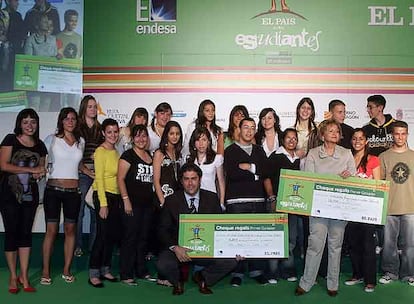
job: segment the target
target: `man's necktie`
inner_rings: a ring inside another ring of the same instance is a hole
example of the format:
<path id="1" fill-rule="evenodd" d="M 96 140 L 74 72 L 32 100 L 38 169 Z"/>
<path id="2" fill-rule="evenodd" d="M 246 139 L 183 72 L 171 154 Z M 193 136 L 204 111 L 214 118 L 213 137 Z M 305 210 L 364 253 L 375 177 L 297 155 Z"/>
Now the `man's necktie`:
<path id="1" fill-rule="evenodd" d="M 194 203 L 195 199 L 196 198 L 190 198 L 190 205 L 189 210 L 190 208 L 190 213 L 193 214 L 197 213 L 197 210 Z"/>

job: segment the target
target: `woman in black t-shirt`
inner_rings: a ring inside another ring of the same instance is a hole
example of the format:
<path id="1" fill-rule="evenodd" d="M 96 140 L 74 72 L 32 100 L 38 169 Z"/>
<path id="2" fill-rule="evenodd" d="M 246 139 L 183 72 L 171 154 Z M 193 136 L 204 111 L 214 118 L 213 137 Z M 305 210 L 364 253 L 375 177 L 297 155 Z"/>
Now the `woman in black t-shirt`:
<path id="1" fill-rule="evenodd" d="M 44 144 L 39 138 L 39 118 L 36 112 L 32 109 L 24 109 L 17 116 L 14 130 L 14 134 L 8 134 L 1 143 L 0 164 L 2 172 L 2 186 L 0 210 L 3 220 L 5 231 L 5 240 L 4 249 L 7 262 L 10 273 L 9 292 L 15 295 L 19 290 L 18 285 L 22 283 L 24 292 L 34 292 L 37 290 L 30 285 L 28 274 L 29 260 L 32 243 L 32 228 L 34 219 L 39 202 L 39 192 L 36 180 L 43 178 L 46 174 L 45 165 L 45 158 L 47 151 Z M 20 267 L 20 274 L 18 277 L 16 268 L 17 256 L 19 257 Z"/>
<path id="2" fill-rule="evenodd" d="M 150 280 L 151 278 L 145 264 L 145 258 L 153 213 L 153 206 L 152 202 L 154 197 L 153 186 L 153 173 L 152 158 L 150 154 L 146 149 L 148 142 L 148 129 L 143 125 L 135 125 L 132 131 L 133 147 L 122 154 L 118 167 L 118 184 L 123 202 L 124 212 L 123 219 L 123 238 L 121 244 L 120 267 L 120 273 L 122 282 L 129 285 L 136 285 L 134 278 L 134 272 L 136 277 L 142 278 Z"/>

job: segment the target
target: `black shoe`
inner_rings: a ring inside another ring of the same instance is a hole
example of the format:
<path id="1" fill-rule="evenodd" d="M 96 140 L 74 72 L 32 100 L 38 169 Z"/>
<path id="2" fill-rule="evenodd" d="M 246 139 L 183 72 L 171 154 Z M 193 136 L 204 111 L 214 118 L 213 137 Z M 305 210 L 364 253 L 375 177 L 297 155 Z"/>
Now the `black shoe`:
<path id="1" fill-rule="evenodd" d="M 266 285 L 270 283 L 269 282 L 263 275 L 261 275 L 254 277 L 254 278 L 258 284 L 262 285 Z"/>
<path id="2" fill-rule="evenodd" d="M 182 282 L 179 282 L 173 286 L 173 289 L 172 294 L 175 295 L 182 295 L 184 292 L 184 286 Z"/>
<path id="3" fill-rule="evenodd" d="M 242 283 L 242 279 L 239 277 L 233 277 L 231 280 L 230 284 L 234 287 L 240 287 L 240 286 Z"/>
<path id="4" fill-rule="evenodd" d="M 104 284 L 102 282 L 95 284 L 94 285 L 90 279 L 88 279 L 88 284 L 95 288 L 103 288 L 104 286 Z"/>
<path id="5" fill-rule="evenodd" d="M 111 278 L 106 277 L 104 276 L 100 276 L 100 280 L 104 281 L 105 280 L 111 282 L 119 282 L 119 279 L 115 277 Z"/>
<path id="6" fill-rule="evenodd" d="M 201 271 L 196 271 L 193 277 L 193 281 L 199 286 L 199 292 L 203 294 L 211 294 L 213 293 L 211 289 L 208 287 L 202 274 Z"/>

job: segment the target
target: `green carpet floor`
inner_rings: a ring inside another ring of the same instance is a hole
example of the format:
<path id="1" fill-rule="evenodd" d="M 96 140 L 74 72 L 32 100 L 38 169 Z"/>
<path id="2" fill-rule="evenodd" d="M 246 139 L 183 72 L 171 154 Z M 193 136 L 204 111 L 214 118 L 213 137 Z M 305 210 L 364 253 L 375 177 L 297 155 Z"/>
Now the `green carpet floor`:
<path id="1" fill-rule="evenodd" d="M 74 259 L 72 270 L 76 278 L 76 282 L 72 284 L 65 283 L 60 277 L 63 262 L 62 251 L 62 237 L 58 239 L 52 263 L 53 281 L 52 286 L 43 286 L 39 284 L 41 262 L 40 257 L 41 250 L 42 234 L 35 234 L 31 265 L 30 278 L 34 286 L 39 290 L 33 294 L 21 292 L 16 295 L 12 295 L 7 292 L 8 274 L 5 262 L 4 256 L 0 257 L 0 304 L 9 303 L 46 304 L 81 304 L 85 303 L 114 304 L 160 303 L 201 304 L 206 303 L 213 304 L 274 303 L 357 303 L 394 304 L 402 303 L 406 304 L 414 302 L 414 288 L 400 282 L 394 282 L 386 286 L 378 285 L 374 293 L 368 294 L 363 291 L 362 285 L 347 287 L 342 282 L 349 277 L 350 271 L 349 259 L 345 257 L 343 261 L 339 294 L 336 298 L 331 298 L 326 294 L 325 281 L 320 279 L 319 284 L 314 286 L 310 293 L 300 297 L 294 296 L 294 290 L 297 284 L 280 280 L 278 284 L 274 285 L 259 286 L 256 282 L 250 279 L 245 279 L 239 289 L 229 286 L 229 277 L 225 278 L 213 288 L 214 295 L 201 295 L 193 282 L 186 283 L 184 296 L 171 296 L 171 288 L 158 286 L 154 282 L 140 281 L 138 287 L 129 287 L 119 283 L 106 283 L 104 289 L 97 289 L 90 287 L 87 283 L 88 255 Z M 4 236 L 0 233 L 0 249 L 2 250 Z M 118 259 L 114 255 L 114 265 L 117 265 Z M 116 274 L 117 267 L 113 267 Z"/>

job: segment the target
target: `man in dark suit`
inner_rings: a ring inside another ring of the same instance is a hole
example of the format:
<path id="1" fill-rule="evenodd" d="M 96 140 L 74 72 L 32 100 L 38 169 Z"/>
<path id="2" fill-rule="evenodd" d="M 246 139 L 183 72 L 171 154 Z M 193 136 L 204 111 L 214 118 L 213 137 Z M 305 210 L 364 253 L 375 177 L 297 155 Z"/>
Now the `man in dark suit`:
<path id="1" fill-rule="evenodd" d="M 193 213 L 208 214 L 216 214 L 222 212 L 218 198 L 216 194 L 212 192 L 200 189 L 200 184 L 202 175 L 202 171 L 197 165 L 187 163 L 180 169 L 180 180 L 184 190 L 177 191 L 172 195 L 167 197 L 160 215 L 159 234 L 161 249 L 157 263 L 158 271 L 168 279 L 173 285 L 173 295 L 181 295 L 184 291 L 182 279 L 180 277 L 180 263 L 193 263 L 192 259 L 187 254 L 190 249 L 178 245 L 178 240 L 179 218 L 180 214 L 189 214 Z M 235 259 L 197 259 L 196 264 L 204 267 L 203 270 L 195 272 L 193 279 L 199 286 L 199 291 L 204 294 L 212 294 L 212 290 L 207 286 L 211 286 L 235 268 L 237 263 Z"/>

